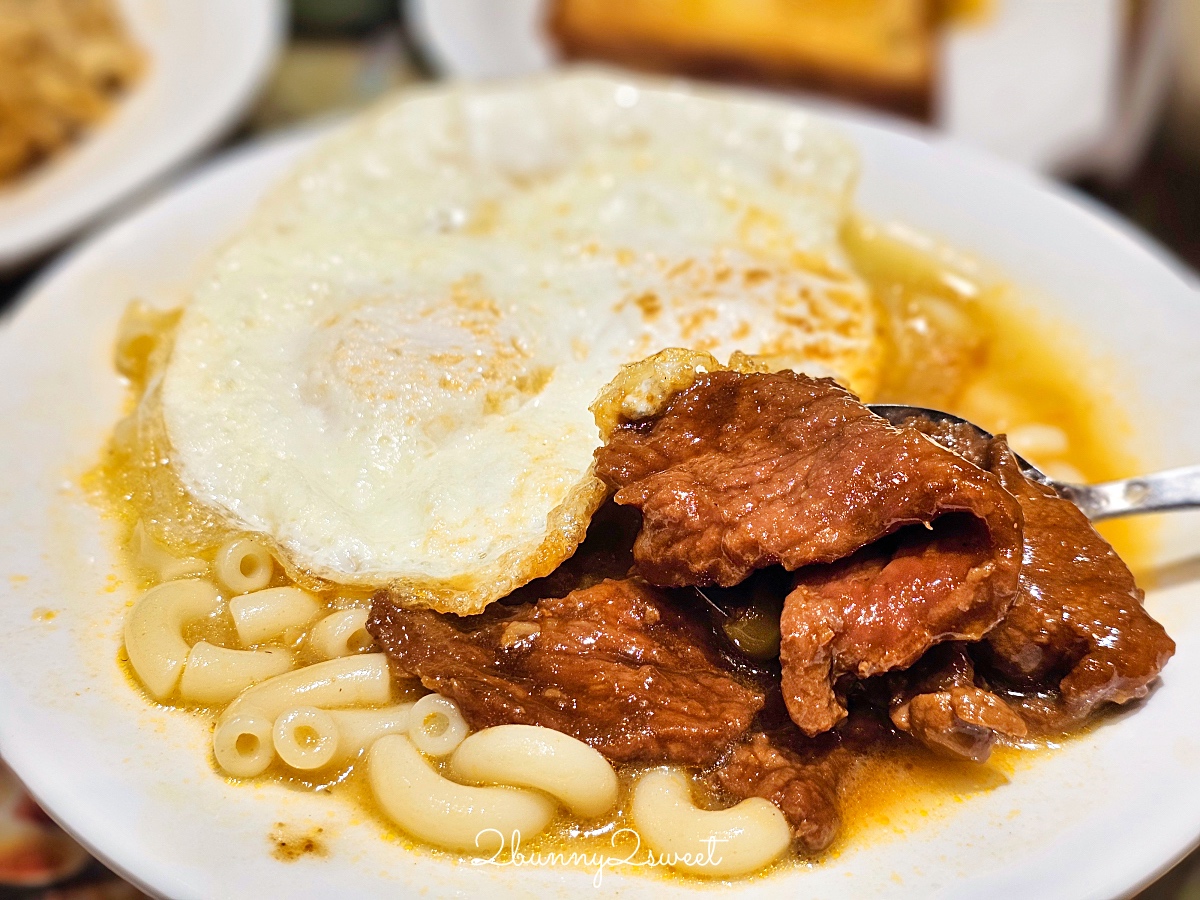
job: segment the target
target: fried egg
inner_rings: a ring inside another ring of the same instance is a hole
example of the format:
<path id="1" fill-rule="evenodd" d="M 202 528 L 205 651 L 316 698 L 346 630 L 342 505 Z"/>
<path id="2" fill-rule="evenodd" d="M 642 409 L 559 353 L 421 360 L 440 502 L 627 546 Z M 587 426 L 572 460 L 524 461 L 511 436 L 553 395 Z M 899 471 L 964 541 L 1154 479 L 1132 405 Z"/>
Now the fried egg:
<path id="1" fill-rule="evenodd" d="M 157 395 L 172 468 L 192 499 L 230 526 L 268 538 L 291 567 L 338 584 L 391 588 L 399 601 L 467 614 L 550 571 L 574 551 L 604 493 L 590 466 L 600 433 L 588 406 L 623 366 L 671 346 L 725 357 L 742 350 L 770 364 L 835 377 L 869 393 L 881 366 L 876 309 L 837 241 L 852 195 L 857 163 L 852 147 L 830 128 L 794 106 L 583 71 L 519 82 L 426 89 L 398 96 L 340 131 L 298 166 L 198 279 L 178 327 Z"/>

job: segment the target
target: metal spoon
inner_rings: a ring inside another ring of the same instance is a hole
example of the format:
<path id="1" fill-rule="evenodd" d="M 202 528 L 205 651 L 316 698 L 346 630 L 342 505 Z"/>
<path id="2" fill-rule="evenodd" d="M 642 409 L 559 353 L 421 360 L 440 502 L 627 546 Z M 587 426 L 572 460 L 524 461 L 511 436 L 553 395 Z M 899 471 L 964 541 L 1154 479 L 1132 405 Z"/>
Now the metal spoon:
<path id="1" fill-rule="evenodd" d="M 1053 480 L 1017 454 L 1016 458 L 1026 476 L 1054 489 L 1060 496 L 1073 501 L 1092 521 L 1133 514 L 1178 509 L 1200 508 L 1200 466 L 1189 466 L 1141 476 L 1089 485 L 1067 483 Z M 972 423 L 946 412 L 919 407 L 889 404 L 869 404 L 868 409 L 898 426 L 911 417 L 923 417 L 935 422 L 943 421 L 967 425 L 985 440 L 994 436 Z"/>

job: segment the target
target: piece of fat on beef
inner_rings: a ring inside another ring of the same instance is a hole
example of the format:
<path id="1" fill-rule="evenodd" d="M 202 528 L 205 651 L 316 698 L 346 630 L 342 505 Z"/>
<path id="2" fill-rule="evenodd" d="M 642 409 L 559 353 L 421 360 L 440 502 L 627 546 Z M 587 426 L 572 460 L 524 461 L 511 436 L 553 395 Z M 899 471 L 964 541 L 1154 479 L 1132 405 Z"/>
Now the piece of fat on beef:
<path id="1" fill-rule="evenodd" d="M 479 616 L 460 619 L 426 610 L 401 609 L 384 594 L 374 601 L 367 628 L 390 658 L 396 670 L 418 678 L 424 686 L 456 701 L 473 729 L 513 723 L 543 726 L 575 736 L 616 762 L 658 762 L 703 766 L 711 763 L 748 728 L 765 701 L 762 693 L 740 681 L 722 666 L 711 644 L 711 633 L 682 613 L 661 592 L 639 580 L 607 580 L 590 587 L 514 607 L 496 606 Z"/>
<path id="2" fill-rule="evenodd" d="M 898 428 L 876 416 L 836 382 L 788 372 L 770 374 L 715 371 L 700 376 L 653 417 L 619 425 L 596 455 L 596 472 L 615 492 L 616 503 L 638 507 L 644 519 L 633 550 L 638 573 L 656 585 L 734 585 L 758 568 L 778 564 L 799 573 L 780 622 L 784 696 L 793 721 L 810 736 L 831 728 L 847 714 L 832 686 L 843 674 L 861 678 L 912 665 L 930 646 L 945 640 L 978 640 L 1004 616 L 1016 593 L 1021 557 L 1021 509 L 997 478 L 912 428 Z"/>
<path id="3" fill-rule="evenodd" d="M 972 427 L 915 417 L 911 424 L 999 477 L 1004 487 L 1018 499 L 1023 511 L 1023 560 L 1017 597 L 1004 620 L 986 636 L 983 646 L 987 663 L 1021 692 L 1009 698 L 1030 724 L 1045 732 L 1071 728 L 1086 719 L 1097 706 L 1142 698 L 1176 649 L 1173 641 L 1143 607 L 1143 595 L 1129 569 L 1078 508 L 1048 487 L 1026 477 L 1003 437 L 982 440 Z"/>

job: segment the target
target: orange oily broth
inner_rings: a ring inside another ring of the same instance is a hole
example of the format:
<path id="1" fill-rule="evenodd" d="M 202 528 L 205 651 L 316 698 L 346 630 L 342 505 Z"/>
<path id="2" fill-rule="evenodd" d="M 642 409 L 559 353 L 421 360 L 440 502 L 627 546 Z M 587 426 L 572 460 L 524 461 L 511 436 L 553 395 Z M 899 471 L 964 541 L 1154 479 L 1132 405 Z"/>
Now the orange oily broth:
<path id="1" fill-rule="evenodd" d="M 1064 453 L 1022 454 L 1053 476 L 1081 477 L 1090 482 L 1131 476 L 1142 470 L 1133 448 L 1133 431 L 1113 397 L 1112 387 L 1118 374 L 1099 362 L 1067 324 L 1055 320 L 1024 302 L 1014 287 L 988 273 L 977 262 L 902 229 L 882 227 L 863 219 L 851 219 L 843 230 L 843 241 L 856 268 L 868 281 L 884 312 L 886 367 L 877 395 L 867 400 L 927 406 L 957 414 L 996 434 L 1032 425 L 1054 425 L 1069 439 Z M 1149 567 L 1154 532 L 1144 518 L 1103 522 L 1098 528 L 1136 573 Z"/>
<path id="2" fill-rule="evenodd" d="M 997 746 L 986 764 L 980 764 L 937 757 L 917 746 L 906 744 L 877 752 L 843 785 L 839 793 L 843 819 L 843 826 L 828 853 L 835 856 L 845 849 L 888 840 L 905 834 L 932 820 L 950 815 L 970 797 L 1004 785 L 1045 750 L 1042 746 L 1030 744 L 1024 747 Z"/>
<path id="3" fill-rule="evenodd" d="M 1136 460 L 1126 447 L 1129 438 L 1102 385 L 1085 379 L 1096 366 L 1073 340 L 1069 329 L 1021 306 L 1012 287 L 986 275 L 971 261 L 907 233 L 854 218 L 843 231 L 843 241 L 854 264 L 868 282 L 882 310 L 885 361 L 883 381 L 870 401 L 908 403 L 946 409 L 999 433 L 1032 424 L 1057 424 L 1069 440 L 1064 452 L 1032 461 L 1048 467 L 1067 464 L 1091 480 L 1125 476 L 1137 470 Z M 985 766 L 944 760 L 908 743 L 870 753 L 842 788 L 843 827 L 828 855 L 894 836 L 953 809 L 969 797 L 1007 782 L 1041 754 L 1014 747 L 999 747 Z M 183 521 L 206 517 L 183 492 L 158 491 L 154 504 L 145 502 L 145 489 L 156 476 L 138 470 L 138 461 L 110 448 L 85 482 L 120 528 L 125 544 L 138 518 Z M 561 815 L 543 835 L 521 842 L 524 852 L 547 854 L 583 854 L 586 859 L 626 856 L 633 846 L 627 841 L 612 845 L 613 833 L 629 825 L 626 807 L 630 787 L 641 769 L 621 767 L 622 803 L 611 815 L 583 823 Z M 372 798 L 360 760 L 338 770 L 299 774 L 276 762 L 258 781 L 276 782 L 296 790 L 325 792 L 351 803 L 397 844 L 439 857 L 464 858 L 415 843 L 390 825 Z M 1147 558 L 1151 535 L 1135 523 L 1114 523 L 1103 530 L 1126 559 L 1136 563 Z M 218 615 L 188 627 L 187 638 L 238 647 L 224 601 Z M 210 561 L 227 531 L 218 527 L 205 548 L 161 534 L 168 545 Z M 328 610 L 367 601 L 367 594 L 327 589 L 318 594 Z M 305 630 L 275 642 L 292 650 L 301 665 L 318 661 L 308 649 Z M 413 681 L 397 681 L 393 700 L 414 699 L 421 691 Z M 666 869 L 641 866 L 637 871 L 688 881 L 698 880 Z M 117 659 L 131 683 L 140 687 L 122 648 Z M 697 802 L 706 807 L 720 803 L 696 783 Z M 220 710 L 191 708 L 190 712 L 212 723 Z M 271 586 L 294 583 L 278 567 Z M 154 583 L 140 573 L 130 580 L 145 589 Z M 330 587 L 293 571 L 310 587 Z M 135 378 L 129 408 L 144 385 Z M 152 354 L 152 364 L 161 365 L 166 353 Z"/>

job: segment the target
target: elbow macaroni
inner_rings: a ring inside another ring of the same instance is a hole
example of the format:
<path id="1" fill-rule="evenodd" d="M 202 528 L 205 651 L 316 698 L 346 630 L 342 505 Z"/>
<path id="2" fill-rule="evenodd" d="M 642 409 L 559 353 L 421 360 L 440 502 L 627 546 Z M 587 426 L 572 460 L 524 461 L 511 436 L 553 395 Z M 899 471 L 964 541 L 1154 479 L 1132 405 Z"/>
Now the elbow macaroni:
<path id="1" fill-rule="evenodd" d="M 430 756 L 441 757 L 448 755 L 456 749 L 466 736 L 469 729 L 456 703 L 436 693 L 431 693 L 417 700 L 410 711 L 409 734 L 413 744 L 423 753 Z"/>
<path id="2" fill-rule="evenodd" d="M 328 713 L 338 729 L 338 747 L 332 762 L 336 765 L 342 765 L 363 750 L 369 750 L 375 741 L 388 734 L 406 734 L 409 726 L 412 703 L 405 703 L 371 710 L 333 710 Z"/>
<path id="3" fill-rule="evenodd" d="M 216 613 L 220 607 L 217 588 L 209 582 L 196 579 L 169 581 L 149 589 L 127 614 L 124 632 L 126 650 L 132 667 L 149 692 L 158 700 L 164 700 L 173 693 L 181 677 L 190 649 L 183 636 L 183 628 L 189 622 Z"/>
<path id="4" fill-rule="evenodd" d="M 411 703 L 371 710 L 321 710 L 311 707 L 299 707 L 285 711 L 276 719 L 273 734 L 274 747 L 279 756 L 287 765 L 300 770 L 316 769 L 328 766 L 340 766 L 352 760 L 361 751 L 368 748 L 379 738 L 388 734 L 407 733 Z"/>
<path id="5" fill-rule="evenodd" d="M 781 810 L 763 798 L 749 798 L 728 809 L 717 811 L 702 810 L 693 805 L 688 777 L 679 770 L 658 769 L 644 774 L 634 787 L 631 808 L 633 825 L 652 850 L 668 857 L 674 867 L 696 875 L 715 877 L 731 877 L 759 870 L 785 853 L 791 842 L 791 831 Z"/>
<path id="6" fill-rule="evenodd" d="M 211 705 L 228 703 L 249 686 L 289 671 L 294 667 L 292 654 L 283 649 L 236 650 L 220 647 L 201 640 L 192 647 L 187 657 L 180 683 L 180 696 L 186 702 Z"/>
<path id="7" fill-rule="evenodd" d="M 218 581 L 233 594 L 241 594 L 264 589 L 269 585 L 274 571 L 274 558 L 266 547 L 252 538 L 240 537 L 226 542 L 218 551 L 214 563 L 214 572 Z"/>
<path id="8" fill-rule="evenodd" d="M 275 758 L 273 739 L 274 721 L 258 710 L 246 709 L 222 723 L 220 719 L 213 735 L 213 752 L 218 765 L 227 773 L 235 777 L 252 777 L 265 771 Z"/>
<path id="9" fill-rule="evenodd" d="M 558 799 L 574 813 L 585 818 L 594 818 L 612 809 L 617 803 L 619 790 L 617 776 L 612 766 L 597 750 L 570 736 L 544 727 L 521 725 L 500 725 L 479 731 L 466 738 L 455 751 L 450 761 L 450 770 L 455 777 L 469 782 L 499 784 L 538 789 Z"/>
<path id="10" fill-rule="evenodd" d="M 209 566 L 204 560 L 194 557 L 176 557 L 147 534 L 143 522 L 138 521 L 133 530 L 130 540 L 130 548 L 139 567 L 153 574 L 161 581 L 168 581 L 181 578 L 201 576 L 207 574 Z"/>
<path id="11" fill-rule="evenodd" d="M 150 357 L 171 325 L 178 319 L 179 311 L 163 311 L 155 309 L 140 301 L 136 301 L 127 305 L 120 321 L 114 351 L 114 365 L 119 373 L 131 379 L 140 379 L 146 374 Z"/>
<path id="12" fill-rule="evenodd" d="M 310 646 L 316 654 L 325 659 L 331 659 L 364 652 L 372 646 L 373 640 L 365 628 L 369 610 L 363 608 L 353 608 L 333 612 L 323 618 L 313 626 L 309 639 Z"/>
<path id="13" fill-rule="evenodd" d="M 388 818 L 410 835 L 440 847 L 457 851 L 492 850 L 516 831 L 525 839 L 543 831 L 553 818 L 556 806 L 550 799 L 536 792 L 513 787 L 481 787 L 460 785 L 440 775 L 421 754 L 410 740 L 402 735 L 387 735 L 377 740 L 368 753 L 368 776 L 373 795 Z"/>
<path id="14" fill-rule="evenodd" d="M 617 773 L 602 753 L 566 734 L 536 725 L 500 725 L 472 733 L 456 702 L 433 692 L 411 703 L 392 703 L 391 675 L 386 654 L 371 651 L 367 608 L 355 607 L 327 611 L 318 597 L 295 586 L 269 588 L 276 562 L 267 547 L 250 538 L 235 538 L 221 547 L 210 570 L 229 598 L 227 619 L 244 649 L 233 649 L 203 640 L 188 646 L 202 632 L 226 642 L 231 636 L 218 586 L 207 580 L 186 576 L 209 570 L 202 559 L 178 559 L 150 538 L 139 521 L 130 544 L 138 564 L 165 580 L 142 596 L 125 618 L 125 644 L 132 668 L 156 700 L 177 694 L 183 702 L 212 706 L 227 704 L 215 723 L 211 745 L 218 766 L 233 778 L 260 776 L 277 759 L 295 771 L 336 773 L 361 756 L 372 793 L 387 818 L 413 837 L 448 850 L 487 853 L 502 849 L 510 835 L 529 839 L 545 830 L 561 806 L 580 819 L 596 819 L 617 809 L 621 793 Z M 728 878 L 760 870 L 784 854 L 792 843 L 791 829 L 780 810 L 764 798 L 751 798 L 725 810 L 700 810 L 692 801 L 690 780 L 682 770 L 660 769 L 643 774 L 633 788 L 628 816 L 647 847 L 676 869 L 698 876 Z M 297 669 L 294 653 L 278 645 L 281 639 L 298 653 L 323 660 Z M 211 616 L 213 625 L 192 635 L 189 624 Z M 443 769 L 429 760 L 448 758 Z"/>
<path id="15" fill-rule="evenodd" d="M 329 713 L 312 707 L 296 707 L 281 714 L 275 721 L 273 728 L 273 745 L 276 752 L 286 765 L 299 770 L 310 770 L 324 767 L 333 759 L 338 747 L 338 728 Z"/>
<path id="16" fill-rule="evenodd" d="M 305 625 L 317 616 L 320 611 L 320 604 L 312 594 L 298 588 L 289 586 L 264 589 L 242 594 L 230 600 L 229 607 L 239 638 L 244 646 L 252 646 L 276 638 L 289 629 Z"/>
<path id="17" fill-rule="evenodd" d="M 274 726 L 277 718 L 287 709 L 306 705 L 322 709 L 361 705 L 382 705 L 390 700 L 391 684 L 387 660 L 383 654 L 370 654 L 327 661 L 279 675 L 246 689 L 226 709 L 219 718 L 213 736 L 213 748 L 218 764 L 231 775 L 244 778 L 262 773 L 274 758 Z"/>

